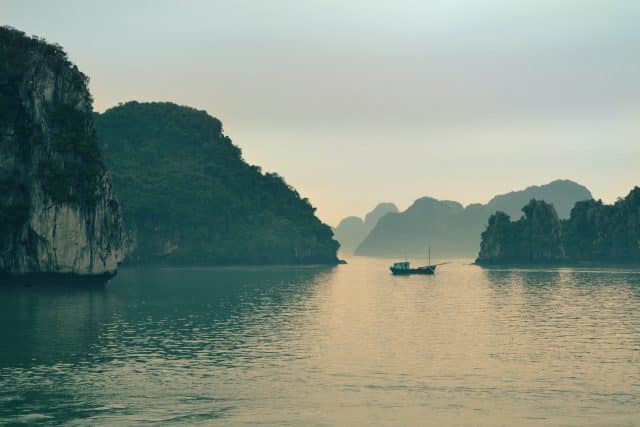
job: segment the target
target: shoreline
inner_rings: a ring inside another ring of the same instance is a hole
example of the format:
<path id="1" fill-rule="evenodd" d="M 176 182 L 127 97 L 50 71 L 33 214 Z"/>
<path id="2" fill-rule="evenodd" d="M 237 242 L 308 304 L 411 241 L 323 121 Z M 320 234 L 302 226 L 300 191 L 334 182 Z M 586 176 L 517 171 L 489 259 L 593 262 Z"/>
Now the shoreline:
<path id="1" fill-rule="evenodd" d="M 61 273 L 47 272 L 18 274 L 0 273 L 0 287 L 7 286 L 24 286 L 28 287 L 45 286 L 81 286 L 98 287 L 103 286 L 117 275 L 121 269 L 138 268 L 179 269 L 187 269 L 191 268 L 202 269 L 235 269 L 242 268 L 259 269 L 282 268 L 333 268 L 339 265 L 347 264 L 347 261 L 339 259 L 335 262 L 329 263 L 287 264 L 186 264 L 124 263 L 119 266 L 117 271 L 94 275 L 85 275 L 73 273 Z"/>
<path id="2" fill-rule="evenodd" d="M 249 267 L 333 267 L 339 265 L 347 264 L 348 262 L 343 259 L 336 259 L 335 261 L 327 262 L 292 263 L 241 263 L 243 262 L 235 263 L 181 263 L 135 262 L 125 261 L 119 265 L 119 268 L 138 267 L 176 268 L 226 268 Z"/>
<path id="3" fill-rule="evenodd" d="M 118 272 L 109 272 L 101 274 L 85 275 L 74 273 L 63 273 L 43 272 L 41 273 L 9 274 L 5 273 L 0 274 L 0 286 L 25 286 L 29 287 L 34 286 L 93 286 L 97 287 L 104 286 L 110 280 L 116 276 Z"/>
<path id="4" fill-rule="evenodd" d="M 569 262 L 538 262 L 534 263 L 512 262 L 479 262 L 476 260 L 470 264 L 485 268 L 604 268 L 640 268 L 640 262 L 636 261 L 624 262 L 605 262 L 601 261 Z"/>

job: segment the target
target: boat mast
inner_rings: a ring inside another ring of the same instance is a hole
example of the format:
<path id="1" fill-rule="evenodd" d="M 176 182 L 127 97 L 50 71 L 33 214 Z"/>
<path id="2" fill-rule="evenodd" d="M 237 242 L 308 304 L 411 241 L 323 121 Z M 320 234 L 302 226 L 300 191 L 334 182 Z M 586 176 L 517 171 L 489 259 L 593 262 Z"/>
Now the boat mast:
<path id="1" fill-rule="evenodd" d="M 430 260 L 430 252 L 431 250 L 429 245 L 428 250 L 428 265 L 431 265 Z"/>

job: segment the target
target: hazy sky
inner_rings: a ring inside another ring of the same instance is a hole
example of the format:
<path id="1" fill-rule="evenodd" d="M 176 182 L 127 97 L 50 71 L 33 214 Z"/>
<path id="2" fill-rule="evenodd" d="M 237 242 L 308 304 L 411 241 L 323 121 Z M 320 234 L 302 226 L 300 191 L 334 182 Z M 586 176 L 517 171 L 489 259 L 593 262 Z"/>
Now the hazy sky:
<path id="1" fill-rule="evenodd" d="M 277 172 L 314 203 L 321 218 L 334 226 L 344 215 L 363 215 L 380 201 L 394 201 L 402 210 L 418 197 L 428 195 L 467 203 L 485 202 L 495 194 L 566 177 L 588 186 L 595 196 L 611 202 L 640 182 L 640 1 L 593 0 L 343 1 L 237 1 L 54 1 L 0 0 L 0 22 L 63 45 L 74 62 L 90 77 L 97 111 L 128 100 L 166 100 L 206 110 L 223 121 L 225 132 L 241 147 L 247 161 Z"/>

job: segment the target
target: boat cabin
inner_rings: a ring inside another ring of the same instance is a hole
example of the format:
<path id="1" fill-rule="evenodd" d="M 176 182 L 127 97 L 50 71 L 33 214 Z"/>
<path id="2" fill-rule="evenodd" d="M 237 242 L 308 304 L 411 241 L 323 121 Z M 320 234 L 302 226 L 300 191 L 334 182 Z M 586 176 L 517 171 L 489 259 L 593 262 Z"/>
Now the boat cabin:
<path id="1" fill-rule="evenodd" d="M 396 262 L 395 264 L 394 262 L 392 269 L 395 270 L 410 270 L 410 263 L 408 262 Z"/>

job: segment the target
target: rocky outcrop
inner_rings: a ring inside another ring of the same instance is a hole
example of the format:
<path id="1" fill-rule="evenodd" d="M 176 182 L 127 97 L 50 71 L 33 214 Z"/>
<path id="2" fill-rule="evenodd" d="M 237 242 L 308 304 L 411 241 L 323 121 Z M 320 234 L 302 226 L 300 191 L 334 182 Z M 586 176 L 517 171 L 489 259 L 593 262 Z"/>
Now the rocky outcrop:
<path id="1" fill-rule="evenodd" d="M 498 212 L 490 217 L 487 229 L 481 234 L 481 248 L 476 263 L 481 265 L 500 264 L 542 264 L 563 262 L 565 258 L 561 235 L 561 223 L 553 205 L 533 199 L 522 209 L 524 216 L 515 222 L 511 222 L 508 215 L 502 212 Z"/>
<path id="2" fill-rule="evenodd" d="M 87 77 L 69 62 L 62 48 L 5 27 L 0 29 L 0 275 L 65 274 L 94 276 L 114 274 L 126 251 L 126 242 L 119 205 L 112 194 L 110 177 L 106 172 L 97 144 L 92 115 L 92 99 L 87 88 Z"/>
<path id="3" fill-rule="evenodd" d="M 508 215 L 499 211 L 489 219 L 488 227 L 482 234 L 481 248 L 476 263 L 482 265 L 505 264 L 572 264 L 595 263 L 618 264 L 640 264 L 640 187 L 634 187 L 626 197 L 619 199 L 611 206 L 595 200 L 580 201 L 575 204 L 567 220 L 559 220 L 553 205 L 533 200 L 522 209 L 525 216 L 515 222 L 511 222 Z"/>

